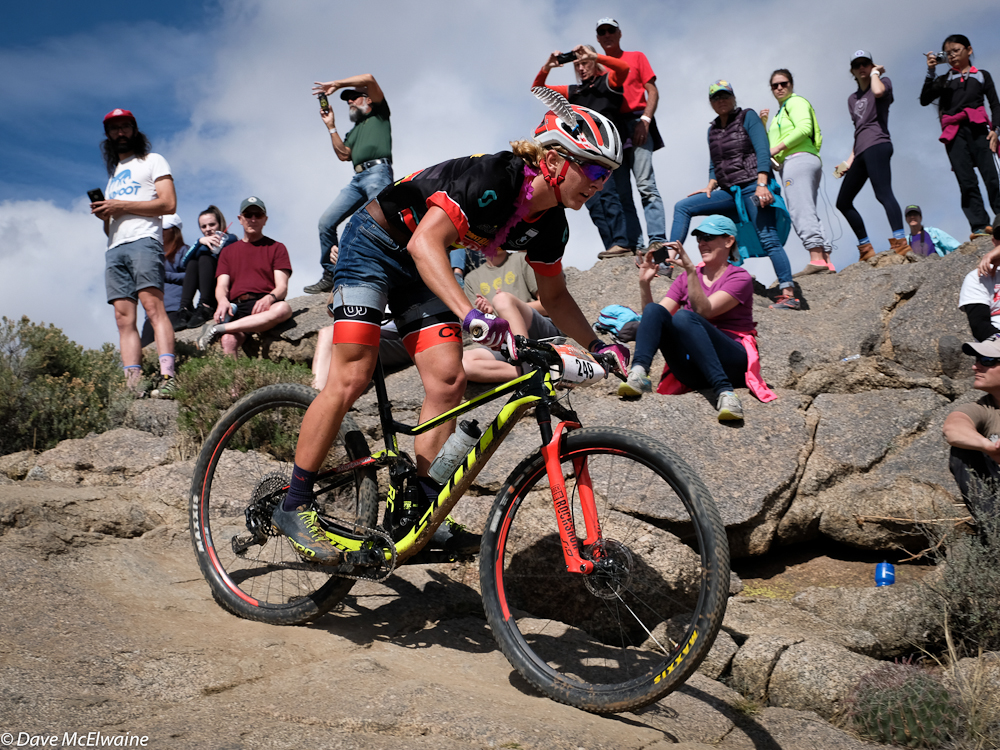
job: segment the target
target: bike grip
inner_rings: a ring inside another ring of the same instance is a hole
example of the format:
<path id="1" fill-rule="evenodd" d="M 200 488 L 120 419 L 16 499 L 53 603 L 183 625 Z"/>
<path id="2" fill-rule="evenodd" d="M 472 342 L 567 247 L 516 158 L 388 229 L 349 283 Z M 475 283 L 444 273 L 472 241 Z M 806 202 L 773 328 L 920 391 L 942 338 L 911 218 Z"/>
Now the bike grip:
<path id="1" fill-rule="evenodd" d="M 472 339 L 475 343 L 482 343 L 489 333 L 489 327 L 485 320 L 475 320 L 469 324 L 469 332 Z"/>

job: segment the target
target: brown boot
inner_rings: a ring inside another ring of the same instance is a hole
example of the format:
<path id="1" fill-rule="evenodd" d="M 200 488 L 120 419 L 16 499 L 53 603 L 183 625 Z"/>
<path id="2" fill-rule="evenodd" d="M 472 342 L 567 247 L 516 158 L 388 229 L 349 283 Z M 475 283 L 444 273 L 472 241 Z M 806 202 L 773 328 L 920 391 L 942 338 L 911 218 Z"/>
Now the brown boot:
<path id="1" fill-rule="evenodd" d="M 858 246 L 859 258 L 862 261 L 866 261 L 875 256 L 874 248 L 869 241 Z"/>
<path id="2" fill-rule="evenodd" d="M 897 255 L 904 256 L 910 251 L 910 246 L 904 238 L 889 238 L 890 247 Z"/>

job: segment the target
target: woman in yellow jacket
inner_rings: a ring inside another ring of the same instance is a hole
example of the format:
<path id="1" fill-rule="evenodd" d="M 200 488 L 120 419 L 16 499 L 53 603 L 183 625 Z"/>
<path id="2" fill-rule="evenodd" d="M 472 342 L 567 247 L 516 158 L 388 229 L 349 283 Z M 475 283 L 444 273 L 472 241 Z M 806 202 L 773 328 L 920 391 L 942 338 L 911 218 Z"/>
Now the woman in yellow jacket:
<path id="1" fill-rule="evenodd" d="M 772 93 L 780 105 L 768 128 L 770 150 L 793 226 L 801 242 L 810 254 L 810 261 L 804 270 L 792 275 L 797 276 L 836 271 L 830 260 L 831 245 L 817 210 L 817 197 L 820 184 L 822 163 L 819 154 L 822 137 L 813 109 L 808 100 L 794 93 L 794 84 L 791 72 L 786 69 L 778 69 L 771 74 L 770 81 Z M 770 110 L 763 109 L 760 116 L 766 123 Z"/>

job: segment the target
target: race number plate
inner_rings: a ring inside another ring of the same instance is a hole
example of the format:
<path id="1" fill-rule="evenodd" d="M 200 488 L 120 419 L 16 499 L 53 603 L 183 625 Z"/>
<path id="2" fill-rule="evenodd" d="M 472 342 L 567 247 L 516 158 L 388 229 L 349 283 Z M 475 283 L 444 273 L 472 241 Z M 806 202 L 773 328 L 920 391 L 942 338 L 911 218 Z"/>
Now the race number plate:
<path id="1" fill-rule="evenodd" d="M 562 361 L 562 381 L 564 385 L 586 385 L 606 378 L 607 374 L 604 368 L 587 353 L 576 347 L 569 344 L 552 344 L 553 349 L 559 354 Z"/>

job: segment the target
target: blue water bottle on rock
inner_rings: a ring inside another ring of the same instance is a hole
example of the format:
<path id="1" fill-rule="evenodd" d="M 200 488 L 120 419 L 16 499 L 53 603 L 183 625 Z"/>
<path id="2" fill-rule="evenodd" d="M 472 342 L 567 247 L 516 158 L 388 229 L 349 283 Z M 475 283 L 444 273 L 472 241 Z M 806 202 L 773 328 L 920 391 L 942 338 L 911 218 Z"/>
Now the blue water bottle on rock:
<path id="1" fill-rule="evenodd" d="M 883 562 L 876 565 L 875 580 L 876 586 L 880 587 L 893 584 L 895 580 L 895 574 L 894 567 L 891 563 Z"/>

